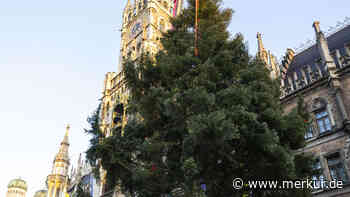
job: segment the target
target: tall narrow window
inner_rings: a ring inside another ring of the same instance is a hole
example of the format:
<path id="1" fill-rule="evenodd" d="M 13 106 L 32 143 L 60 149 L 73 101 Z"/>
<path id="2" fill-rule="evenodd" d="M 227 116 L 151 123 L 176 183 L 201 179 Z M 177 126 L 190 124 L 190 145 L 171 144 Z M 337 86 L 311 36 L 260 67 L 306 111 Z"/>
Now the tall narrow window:
<path id="1" fill-rule="evenodd" d="M 345 170 L 343 162 L 342 163 L 340 155 L 339 153 L 335 153 L 327 158 L 328 167 L 329 169 L 330 175 L 333 180 L 340 180 L 345 182 L 348 181 L 348 177 Z"/>
<path id="2" fill-rule="evenodd" d="M 311 138 L 314 137 L 313 128 L 312 124 L 310 124 L 307 129 L 305 134 L 305 138 L 306 140 Z"/>
<path id="3" fill-rule="evenodd" d="M 321 111 L 320 111 L 315 114 L 316 118 L 316 120 L 320 134 L 322 134 L 323 133 L 331 130 L 331 123 L 329 115 L 327 110 L 325 109 Z"/>
<path id="4" fill-rule="evenodd" d="M 306 78 L 308 84 L 311 83 L 311 79 L 310 74 L 306 66 L 303 70 L 305 74 Z"/>
<path id="5" fill-rule="evenodd" d="M 313 189 L 320 189 L 321 187 L 321 183 L 322 185 L 325 178 L 323 174 L 323 171 L 320 160 L 318 160 L 320 159 L 316 160 L 316 162 L 313 167 L 314 172 L 312 176 L 312 180 L 316 182 L 315 183 L 316 188 Z"/>

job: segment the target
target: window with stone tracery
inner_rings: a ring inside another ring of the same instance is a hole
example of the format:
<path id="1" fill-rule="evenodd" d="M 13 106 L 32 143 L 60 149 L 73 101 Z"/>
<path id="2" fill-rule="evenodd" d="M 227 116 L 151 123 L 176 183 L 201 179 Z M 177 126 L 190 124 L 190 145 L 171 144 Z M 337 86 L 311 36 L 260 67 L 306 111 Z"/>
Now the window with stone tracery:
<path id="1" fill-rule="evenodd" d="M 316 120 L 317 124 L 320 134 L 324 133 L 331 130 L 332 129 L 330 120 L 328 112 L 325 108 L 324 110 L 317 112 L 315 116 L 316 116 Z"/>
<path id="2" fill-rule="evenodd" d="M 331 105 L 328 103 L 326 99 L 322 98 L 317 98 L 313 100 L 311 106 L 311 111 L 312 111 L 314 115 L 315 125 L 317 128 L 320 135 L 327 132 L 332 130 L 335 123 L 332 111 L 331 109 L 332 109 Z"/>

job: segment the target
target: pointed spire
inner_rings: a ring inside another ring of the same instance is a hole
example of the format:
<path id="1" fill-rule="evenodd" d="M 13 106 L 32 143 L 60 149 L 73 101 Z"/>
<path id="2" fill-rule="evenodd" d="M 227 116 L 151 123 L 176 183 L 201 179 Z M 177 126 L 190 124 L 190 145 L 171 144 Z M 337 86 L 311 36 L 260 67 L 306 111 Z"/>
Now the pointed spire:
<path id="1" fill-rule="evenodd" d="M 262 40 L 261 33 L 258 32 L 257 34 L 258 46 L 258 52 L 261 53 L 265 50 L 263 44 Z"/>
<path id="2" fill-rule="evenodd" d="M 265 62 L 265 64 L 269 64 L 269 60 L 268 53 L 264 47 L 263 45 L 261 33 L 258 32 L 257 34 L 258 46 L 258 56 L 261 60 Z"/>
<path id="3" fill-rule="evenodd" d="M 66 127 L 66 132 L 63 140 L 61 144 L 64 144 L 62 143 L 67 144 L 69 145 L 68 137 L 69 133 L 70 126 L 69 123 Z"/>
<path id="4" fill-rule="evenodd" d="M 330 54 L 330 53 L 326 37 L 325 36 L 321 30 L 320 27 L 320 23 L 319 21 L 315 21 L 313 24 L 314 29 L 315 31 L 317 42 L 317 46 L 323 62 L 325 65 L 329 73 L 331 78 L 336 78 L 337 76 L 336 72 L 335 74 L 336 68 L 336 66 L 332 57 Z"/>
<path id="5" fill-rule="evenodd" d="M 315 21 L 313 24 L 314 29 L 316 34 L 317 37 L 320 32 L 321 32 L 320 27 L 320 22 L 319 21 Z"/>
<path id="6" fill-rule="evenodd" d="M 82 166 L 82 154 L 80 153 L 79 155 L 78 162 L 76 170 L 77 170 L 76 173 L 77 176 L 80 177 L 82 173 L 81 174 Z"/>
<path id="7" fill-rule="evenodd" d="M 275 57 L 271 52 L 270 50 L 268 53 L 269 54 L 270 66 L 272 70 L 271 74 L 271 78 L 275 79 L 280 76 L 280 69 L 277 62 Z"/>

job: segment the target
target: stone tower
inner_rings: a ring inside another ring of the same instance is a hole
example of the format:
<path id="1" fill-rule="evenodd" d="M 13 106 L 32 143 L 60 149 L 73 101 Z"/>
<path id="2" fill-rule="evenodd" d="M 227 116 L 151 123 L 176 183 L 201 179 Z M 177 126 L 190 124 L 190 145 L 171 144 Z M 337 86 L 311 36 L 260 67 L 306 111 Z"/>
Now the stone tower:
<path id="1" fill-rule="evenodd" d="M 128 58 L 135 60 L 143 53 L 148 53 L 152 55 L 156 54 L 162 47 L 160 41 L 162 33 L 172 28 L 170 22 L 170 18 L 179 14 L 183 6 L 183 0 L 128 0 L 123 12 L 122 17 L 121 42 L 119 64 L 116 72 L 110 72 L 106 74 L 103 93 L 101 111 L 101 129 L 107 137 L 111 134 L 111 128 L 119 125 L 123 127 L 126 123 L 127 119 L 124 107 L 127 101 L 129 94 L 122 71 L 123 65 L 123 61 Z M 115 110 L 118 104 L 120 104 L 119 109 L 121 109 L 117 114 Z"/>
<path id="2" fill-rule="evenodd" d="M 159 40 L 161 36 L 161 32 L 164 32 L 171 28 L 171 25 L 169 19 L 178 14 L 182 8 L 182 0 L 134 0 L 133 3 L 129 0 L 128 1 L 126 6 L 124 9 L 122 17 L 122 27 L 120 56 L 121 56 L 117 72 L 118 74 L 122 69 L 122 59 L 129 57 L 136 59 L 143 52 L 148 52 L 151 54 L 155 54 L 161 48 Z"/>
<path id="3" fill-rule="evenodd" d="M 105 76 L 100 116 L 100 127 L 105 137 L 112 135 L 112 128 L 119 127 L 123 128 L 128 120 L 126 105 L 129 95 L 129 91 L 126 86 L 122 70 L 124 60 L 129 58 L 135 61 L 143 53 L 149 53 L 151 56 L 156 54 L 162 47 L 160 41 L 161 34 L 172 28 L 170 21 L 171 17 L 177 16 L 182 10 L 184 0 L 128 0 L 122 14 L 122 18 L 121 39 L 119 63 L 116 72 L 108 72 Z M 101 194 L 105 192 L 105 180 L 106 172 L 101 168 L 100 174 L 101 178 Z"/>
<path id="4" fill-rule="evenodd" d="M 6 197 L 25 197 L 26 195 L 27 189 L 27 185 L 25 181 L 19 178 L 17 179 L 11 180 L 8 185 L 8 189 L 7 192 Z"/>
<path id="5" fill-rule="evenodd" d="M 61 143 L 59 150 L 54 159 L 52 170 L 51 174 L 47 177 L 48 193 L 48 197 L 65 197 L 67 193 L 68 179 L 68 170 L 70 162 L 69 161 L 69 155 L 68 151 L 69 145 L 68 137 L 70 126 L 69 128 L 69 124 L 66 128 L 66 132 L 63 140 Z"/>

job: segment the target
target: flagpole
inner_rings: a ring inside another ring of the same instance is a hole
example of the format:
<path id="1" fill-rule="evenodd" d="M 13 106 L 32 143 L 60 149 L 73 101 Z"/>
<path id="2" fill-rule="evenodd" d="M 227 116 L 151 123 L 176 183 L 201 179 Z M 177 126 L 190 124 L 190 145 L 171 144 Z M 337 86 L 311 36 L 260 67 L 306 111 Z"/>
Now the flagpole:
<path id="1" fill-rule="evenodd" d="M 196 9 L 195 18 L 195 56 L 198 56 L 198 52 L 199 54 L 198 49 L 198 16 L 199 4 L 199 0 L 196 0 L 196 6 L 195 4 Z"/>

